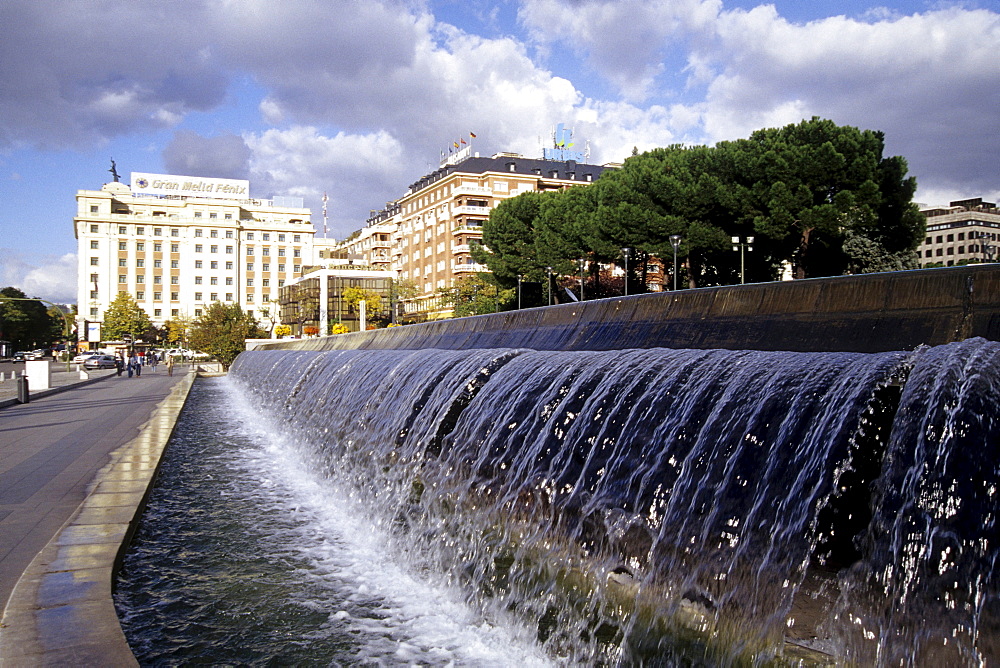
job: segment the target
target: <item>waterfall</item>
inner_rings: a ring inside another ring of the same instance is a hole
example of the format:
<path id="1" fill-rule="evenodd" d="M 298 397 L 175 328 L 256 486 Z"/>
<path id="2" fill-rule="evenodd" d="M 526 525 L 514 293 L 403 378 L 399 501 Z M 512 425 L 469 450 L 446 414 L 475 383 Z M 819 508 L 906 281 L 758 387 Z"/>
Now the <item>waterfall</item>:
<path id="1" fill-rule="evenodd" d="M 399 547 L 421 567 L 448 573 L 478 607 L 512 613 L 531 625 L 552 657 L 584 663 L 765 662 L 775 659 L 839 660 L 888 665 L 976 664 L 997 659 L 997 588 L 991 574 L 996 561 L 998 344 L 978 339 L 905 353 L 809 353 L 668 349 L 557 352 L 522 349 L 432 350 L 254 351 L 240 355 L 230 373 L 252 402 L 282 422 L 319 472 L 351 486 L 376 516 L 392 524 Z"/>

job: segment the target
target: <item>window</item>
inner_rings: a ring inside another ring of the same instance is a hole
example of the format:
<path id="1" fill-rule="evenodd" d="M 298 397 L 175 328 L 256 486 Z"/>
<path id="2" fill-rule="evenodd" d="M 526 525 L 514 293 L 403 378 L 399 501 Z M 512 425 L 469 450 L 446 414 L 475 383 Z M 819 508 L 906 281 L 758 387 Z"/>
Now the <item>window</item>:
<path id="1" fill-rule="evenodd" d="M 248 287 L 252 287 L 254 284 L 254 279 L 252 278 L 248 278 L 246 282 L 246 284 Z"/>
<path id="2" fill-rule="evenodd" d="M 246 235 L 246 240 L 253 240 L 254 238 L 254 233 L 252 232 L 248 232 Z"/>
<path id="3" fill-rule="evenodd" d="M 245 302 L 249 303 L 253 303 L 254 301 L 254 295 L 251 293 L 247 293 Z"/>
<path id="4" fill-rule="evenodd" d="M 262 299 L 262 301 L 266 303 L 270 302 L 270 296 L 265 294 Z"/>
<path id="5" fill-rule="evenodd" d="M 171 285 L 175 285 L 179 284 L 179 277 L 177 276 L 171 276 Z"/>
<path id="6" fill-rule="evenodd" d="M 156 243 L 155 242 L 153 248 L 154 252 L 162 252 L 162 243 Z"/>
<path id="7" fill-rule="evenodd" d="M 97 319 L 98 317 L 98 309 L 96 308 L 91 308 L 90 311 L 90 315 L 91 319 Z"/>
<path id="8" fill-rule="evenodd" d="M 98 296 L 98 292 L 97 290 L 94 290 L 90 291 L 90 299 L 95 300 L 99 298 Z"/>
<path id="9" fill-rule="evenodd" d="M 278 256 L 280 257 L 284 257 L 285 255 L 285 249 L 283 248 L 279 248 L 278 251 Z"/>
<path id="10" fill-rule="evenodd" d="M 145 260 L 140 258 L 136 260 L 136 266 L 140 268 L 144 267 L 145 266 L 144 261 Z"/>
<path id="11" fill-rule="evenodd" d="M 293 257 L 297 257 L 295 258 L 301 257 L 300 249 L 296 248 L 293 252 Z"/>
<path id="12" fill-rule="evenodd" d="M 252 247 L 247 247 L 246 249 L 246 253 L 249 257 L 250 256 L 254 255 L 254 248 Z"/>
<path id="13" fill-rule="evenodd" d="M 284 272 L 285 270 L 285 265 L 283 264 L 278 264 L 278 271 L 280 272 Z"/>
<path id="14" fill-rule="evenodd" d="M 270 240 L 270 236 L 269 233 L 264 233 L 262 234 L 262 238 L 265 242 L 266 241 Z"/>
<path id="15" fill-rule="evenodd" d="M 171 228 L 171 236 L 174 237 L 178 237 L 179 235 L 179 229 L 177 228 Z"/>
<path id="16" fill-rule="evenodd" d="M 210 231 L 210 237 L 213 238 L 218 238 L 218 230 L 214 229 Z M 213 214 L 214 218 L 215 214 Z"/>
<path id="17" fill-rule="evenodd" d="M 90 208 L 90 213 L 94 214 L 98 213 L 99 209 L 98 205 L 91 205 Z"/>
<path id="18" fill-rule="evenodd" d="M 140 300 L 144 300 L 144 292 L 142 291 L 137 291 L 136 294 L 136 299 L 142 301 Z"/>
<path id="19" fill-rule="evenodd" d="M 212 292 L 214 293 L 210 293 L 210 301 L 214 301 L 212 302 L 218 301 L 218 293 Z"/>
<path id="20" fill-rule="evenodd" d="M 94 273 L 93 273 L 91 274 L 90 275 L 90 282 L 96 283 L 98 280 L 98 274 Z"/>
<path id="21" fill-rule="evenodd" d="M 233 278 L 231 277 L 226 277 L 225 282 L 226 285 L 228 286 L 233 285 Z"/>
<path id="22" fill-rule="evenodd" d="M 228 239 L 232 239 L 233 237 L 233 231 L 231 230 L 227 230 L 226 233 L 226 238 Z"/>
<path id="23" fill-rule="evenodd" d="M 154 309 L 154 317 L 158 318 L 162 317 L 162 309 Z M 159 293 L 154 293 L 154 300 L 160 300 Z"/>
<path id="24" fill-rule="evenodd" d="M 141 274 L 136 276 L 136 283 L 140 284 L 144 283 L 144 275 Z"/>
<path id="25" fill-rule="evenodd" d="M 145 250 L 145 247 L 143 242 L 137 242 L 136 247 L 136 251 L 140 251 L 140 252 Z"/>
<path id="26" fill-rule="evenodd" d="M 249 271 L 247 272 L 255 270 L 252 268 L 254 267 L 253 263 L 247 263 L 246 266 L 246 270 Z"/>
<path id="27" fill-rule="evenodd" d="M 263 279 L 262 280 L 262 286 L 265 287 L 269 287 L 270 283 L 269 279 L 265 278 Z"/>
<path id="28" fill-rule="evenodd" d="M 949 242 L 953 242 L 954 240 L 954 234 L 948 234 L 946 237 L 946 241 Z"/>
<path id="29" fill-rule="evenodd" d="M 285 282 L 284 279 L 279 279 L 278 282 L 278 287 L 283 287 Z"/>
<path id="30" fill-rule="evenodd" d="M 171 248 L 170 252 L 175 253 L 179 252 L 179 244 L 177 243 L 171 243 Z"/>
<path id="31" fill-rule="evenodd" d="M 963 232 L 959 233 L 958 234 L 958 241 L 964 241 L 965 239 L 965 233 Z"/>
<path id="32" fill-rule="evenodd" d="M 179 262 L 178 260 L 171 260 L 170 266 L 175 269 L 178 268 Z"/>
<path id="33" fill-rule="evenodd" d="M 218 215 L 217 212 L 210 212 L 210 216 L 209 214 L 210 219 L 217 219 Z M 217 231 L 213 231 L 212 235 L 217 237 Z"/>
<path id="34" fill-rule="evenodd" d="M 127 242 L 123 241 L 119 241 L 118 244 L 118 250 L 123 251 L 127 250 Z"/>
<path id="35" fill-rule="evenodd" d="M 96 257 L 91 257 L 90 260 L 90 265 L 93 266 L 97 266 L 98 264 L 98 258 Z"/>
<path id="36" fill-rule="evenodd" d="M 211 261 L 210 264 L 210 268 L 213 269 L 218 269 L 218 261 Z"/>
<path id="37" fill-rule="evenodd" d="M 145 234 L 144 227 L 140 226 L 136 228 L 136 233 L 139 235 L 143 235 Z"/>
<path id="38" fill-rule="evenodd" d="M 285 240 L 285 234 L 281 233 L 283 234 L 278 234 L 278 241 L 280 242 L 284 242 Z"/>
<path id="39" fill-rule="evenodd" d="M 217 245 L 211 245 L 210 248 L 210 252 L 213 253 L 218 253 L 219 246 Z"/>
<path id="40" fill-rule="evenodd" d="M 195 267 L 196 269 L 200 269 L 203 267 L 203 263 L 202 260 L 195 260 Z"/>
<path id="41" fill-rule="evenodd" d="M 153 279 L 153 283 L 158 285 L 163 283 L 162 282 L 162 276 L 154 276 Z"/>
<path id="42" fill-rule="evenodd" d="M 196 276 L 194 281 L 196 285 L 201 285 L 202 283 L 202 276 Z"/>
<path id="43" fill-rule="evenodd" d="M 203 292 L 196 292 L 195 291 L 194 296 L 195 301 L 202 301 Z"/>
<path id="44" fill-rule="evenodd" d="M 266 247 L 262 249 L 262 255 L 266 256 L 270 256 L 270 248 Z"/>
<path id="45" fill-rule="evenodd" d="M 195 253 L 199 253 L 203 252 L 203 245 L 201 244 L 196 244 L 195 247 Z"/>
<path id="46" fill-rule="evenodd" d="M 232 218 L 232 213 L 226 213 L 224 217 L 225 217 L 226 220 L 231 220 Z"/>
<path id="47" fill-rule="evenodd" d="M 269 266 L 270 266 L 269 263 L 262 263 L 262 271 L 266 272 L 270 271 Z"/>
<path id="48" fill-rule="evenodd" d="M 119 258 L 118 262 L 118 266 L 123 267 L 127 266 L 127 259 L 125 258 Z"/>
<path id="49" fill-rule="evenodd" d="M 226 293 L 226 301 L 233 301 L 233 293 Z"/>
<path id="50" fill-rule="evenodd" d="M 175 301 L 179 300 L 179 292 L 171 292 L 171 301 Z M 172 313 L 176 314 L 176 310 Z"/>
<path id="51" fill-rule="evenodd" d="M 118 279 L 118 283 L 121 284 L 127 283 L 127 275 L 123 274 L 119 274 Z"/>
<path id="52" fill-rule="evenodd" d="M 218 285 L 218 277 L 214 276 L 213 276 L 211 277 L 210 278 L 210 284 L 213 285 Z"/>
<path id="53" fill-rule="evenodd" d="M 226 264 L 226 270 L 233 270 L 234 266 L 232 261 L 227 261 Z"/>
<path id="54" fill-rule="evenodd" d="M 99 242 L 95 240 L 91 240 L 90 243 L 90 248 L 93 249 L 98 249 L 99 247 Z"/>
<path id="55" fill-rule="evenodd" d="M 202 216 L 202 212 L 198 211 L 194 213 L 194 217 L 197 218 L 201 218 Z M 201 230 L 196 230 L 195 232 L 195 236 L 201 236 Z"/>
<path id="56" fill-rule="evenodd" d="M 118 233 L 121 234 L 126 234 L 127 230 L 126 226 L 119 226 L 118 229 Z"/>
<path id="57" fill-rule="evenodd" d="M 298 243 L 300 242 L 300 236 L 299 234 L 295 234 L 293 237 L 293 242 Z"/>
<path id="58" fill-rule="evenodd" d="M 301 272 L 301 266 L 299 265 L 294 265 L 294 270 L 293 268 L 294 273 L 298 273 Z"/>
<path id="59" fill-rule="evenodd" d="M 162 236 L 162 228 L 156 227 L 154 228 L 153 229 L 153 235 L 156 236 Z"/>
<path id="60" fill-rule="evenodd" d="M 233 252 L 233 246 L 229 245 L 227 245 L 225 249 L 225 252 L 228 254 L 232 254 Z"/>
<path id="61" fill-rule="evenodd" d="M 195 309 L 194 312 L 196 317 L 200 317 L 202 314 L 202 309 Z"/>
<path id="62" fill-rule="evenodd" d="M 98 233 L 98 225 L 94 224 L 93 224 L 91 225 L 90 226 L 90 232 L 93 233 Z"/>
<path id="63" fill-rule="evenodd" d="M 177 317 L 179 314 L 179 310 L 177 309 L 171 309 L 171 316 L 173 317 Z"/>

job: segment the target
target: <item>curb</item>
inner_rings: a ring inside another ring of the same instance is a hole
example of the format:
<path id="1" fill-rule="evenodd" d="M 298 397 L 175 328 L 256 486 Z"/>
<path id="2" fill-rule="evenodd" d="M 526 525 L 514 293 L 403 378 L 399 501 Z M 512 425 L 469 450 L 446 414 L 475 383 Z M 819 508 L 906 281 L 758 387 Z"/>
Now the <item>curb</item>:
<path id="1" fill-rule="evenodd" d="M 84 500 L 71 518 L 35 557 L 14 588 L 0 622 L 0 666 L 60 666 L 71 665 L 138 666 L 122 631 L 112 599 L 113 581 L 125 550 L 141 517 L 165 448 L 196 376 L 191 373 L 186 375 L 156 407 L 137 437 L 111 454 L 111 461 L 97 473 Z"/>
<path id="2" fill-rule="evenodd" d="M 80 387 L 104 380 L 117 375 L 112 373 L 97 377 L 65 384 L 57 387 L 31 392 L 29 389 L 29 401 L 31 401 L 49 396 L 75 388 Z M 14 405 L 22 405 L 17 398 L 0 400 L 0 409 Z"/>

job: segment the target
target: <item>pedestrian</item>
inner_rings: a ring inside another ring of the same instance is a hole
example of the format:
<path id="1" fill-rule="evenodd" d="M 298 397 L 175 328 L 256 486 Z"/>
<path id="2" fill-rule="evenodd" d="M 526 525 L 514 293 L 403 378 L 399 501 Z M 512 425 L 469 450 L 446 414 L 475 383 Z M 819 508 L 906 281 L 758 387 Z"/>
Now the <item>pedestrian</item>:
<path id="1" fill-rule="evenodd" d="M 155 372 L 159 362 L 159 355 L 152 351 L 150 351 L 150 362 L 153 372 Z"/>
<path id="2" fill-rule="evenodd" d="M 121 352 L 115 357 L 115 365 L 117 373 L 117 376 L 121 376 L 125 367 L 125 363 L 123 357 Z"/>
<path id="3" fill-rule="evenodd" d="M 126 362 L 127 374 L 129 378 L 132 378 L 135 370 L 136 362 L 135 354 L 131 353 Z"/>
<path id="4" fill-rule="evenodd" d="M 166 365 L 168 376 L 172 376 L 173 372 L 174 364 L 174 356 L 168 353 L 166 356 Z"/>

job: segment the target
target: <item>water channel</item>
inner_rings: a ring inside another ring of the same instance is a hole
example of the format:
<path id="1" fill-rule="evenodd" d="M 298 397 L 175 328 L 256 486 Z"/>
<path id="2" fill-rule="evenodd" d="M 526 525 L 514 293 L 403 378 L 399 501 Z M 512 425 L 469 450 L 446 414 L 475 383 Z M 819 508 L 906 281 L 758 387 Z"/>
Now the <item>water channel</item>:
<path id="1" fill-rule="evenodd" d="M 521 349 L 392 351 L 260 351 L 241 355 L 227 379 L 196 382 L 137 538 L 126 559 L 116 598 L 126 635 L 144 665 L 197 661 L 240 664 L 515 665 L 718 665 L 845 661 L 865 665 L 979 665 L 999 659 L 998 537 L 1000 344 L 971 340 L 912 352 L 865 354 L 652 349 L 593 352 L 542 352 Z"/>

